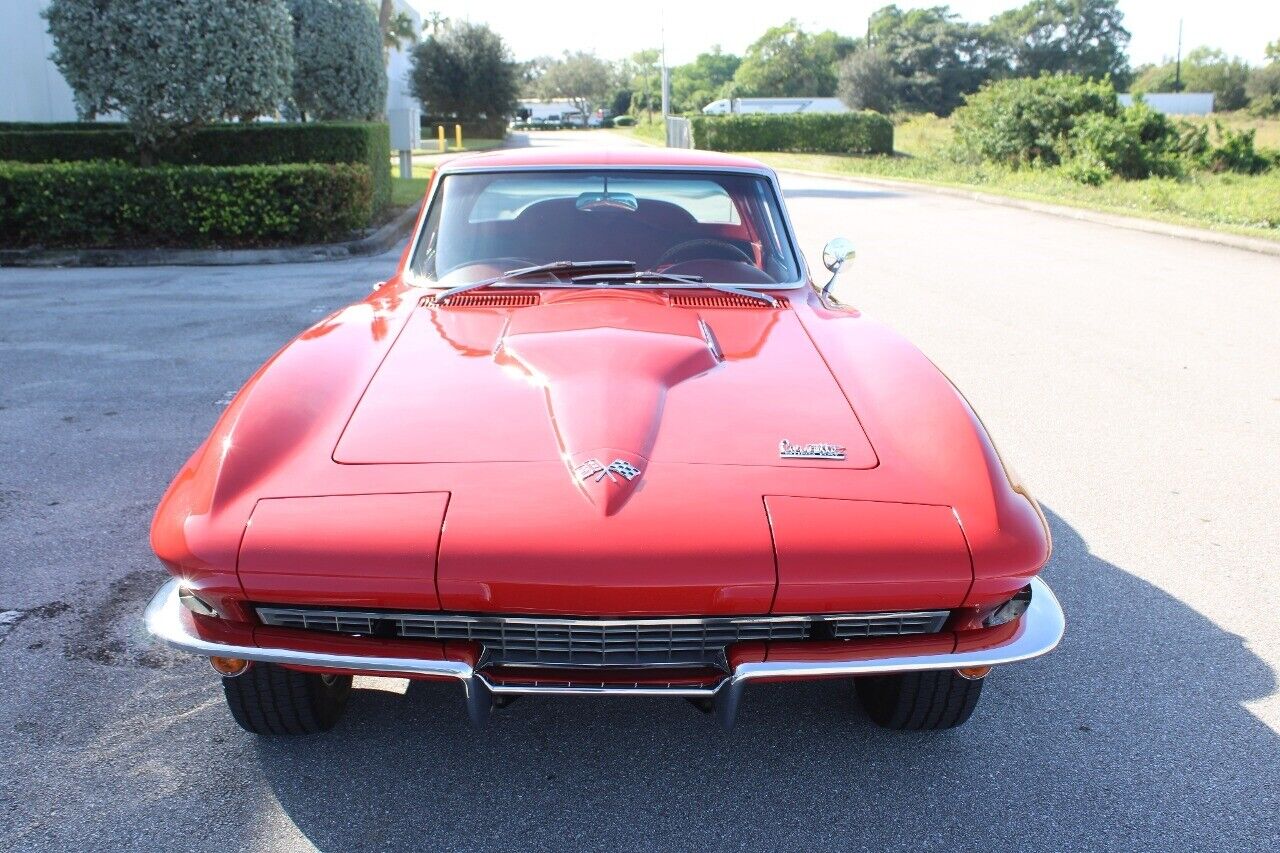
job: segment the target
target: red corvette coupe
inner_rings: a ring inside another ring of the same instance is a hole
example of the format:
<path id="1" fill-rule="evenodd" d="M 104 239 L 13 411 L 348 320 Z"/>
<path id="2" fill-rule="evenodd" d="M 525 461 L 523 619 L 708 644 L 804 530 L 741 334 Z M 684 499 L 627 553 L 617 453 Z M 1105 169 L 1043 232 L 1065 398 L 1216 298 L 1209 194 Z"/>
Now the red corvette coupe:
<path id="1" fill-rule="evenodd" d="M 173 576 L 147 607 L 147 628 L 164 642 L 211 659 L 236 722 L 259 735 L 301 734 L 329 729 L 343 710 L 355 674 L 458 681 L 473 721 L 525 694 L 681 696 L 730 725 L 749 682 L 848 677 L 874 722 L 899 729 L 945 729 L 969 718 L 990 668 L 1047 653 L 1064 633 L 1063 611 L 1037 574 L 1051 553 L 1047 521 L 1001 458 L 967 401 L 912 344 L 815 287 L 799 251 L 774 172 L 752 160 L 703 152 L 613 149 L 549 153 L 525 150 L 459 158 L 436 172 L 417 230 L 394 275 L 365 298 L 300 334 L 252 377 L 163 496 L 152 526 L 152 547 Z M 832 277 L 854 252 L 837 238 L 823 255 Z"/>

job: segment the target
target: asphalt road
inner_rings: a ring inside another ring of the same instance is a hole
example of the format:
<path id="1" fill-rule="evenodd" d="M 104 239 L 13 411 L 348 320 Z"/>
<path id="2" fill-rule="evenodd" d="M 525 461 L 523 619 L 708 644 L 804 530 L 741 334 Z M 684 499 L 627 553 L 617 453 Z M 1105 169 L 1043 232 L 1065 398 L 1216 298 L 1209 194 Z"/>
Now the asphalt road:
<path id="1" fill-rule="evenodd" d="M 1280 537 L 1280 259 L 959 199 L 809 178 L 785 179 L 790 206 L 810 259 L 836 233 L 856 239 L 862 254 L 838 286 L 842 297 L 908 333 L 964 390 L 1052 518 L 1057 550 L 1046 575 L 1068 610 L 1068 636 L 1052 656 L 997 671 L 967 727 L 938 735 L 879 731 L 854 708 L 847 683 L 751 687 L 737 729 L 727 734 L 681 701 L 524 699 L 471 731 L 456 686 L 364 680 L 339 728 L 326 736 L 279 742 L 248 737 L 232 725 L 208 664 L 155 648 L 141 632 L 141 606 L 164 575 L 146 547 L 148 517 L 167 480 L 208 430 L 232 392 L 281 342 L 390 273 L 397 256 L 319 265 L 105 270 L 0 270 L 0 612 L 0 787 L 0 850 L 797 849 L 1275 850 L 1280 844 Z"/>

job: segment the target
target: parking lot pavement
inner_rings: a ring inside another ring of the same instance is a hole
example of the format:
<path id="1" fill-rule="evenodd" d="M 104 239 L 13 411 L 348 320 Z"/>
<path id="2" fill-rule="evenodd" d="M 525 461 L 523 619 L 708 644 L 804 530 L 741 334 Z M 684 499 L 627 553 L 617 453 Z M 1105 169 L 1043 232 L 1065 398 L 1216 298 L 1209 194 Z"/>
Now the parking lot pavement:
<path id="1" fill-rule="evenodd" d="M 346 719 L 329 735 L 291 741 L 257 740 L 233 727 L 208 664 L 153 647 L 139 625 L 142 605 L 164 575 L 147 549 L 147 521 L 161 490 L 253 368 L 292 335 L 359 295 L 393 268 L 396 255 L 328 264 L 228 269 L 0 270 L 0 814 L 0 850 L 793 849 L 1275 850 L 1280 843 L 1280 576 L 1280 465 L 1280 259 L 939 196 L 812 179 L 787 179 L 788 200 L 809 258 L 836 232 L 857 240 L 861 256 L 838 286 L 845 299 L 908 333 L 964 390 L 1049 514 L 1057 546 L 1047 576 L 1068 611 L 1068 637 L 1052 656 L 995 672 L 969 725 L 947 734 L 901 734 L 877 730 L 854 708 L 846 682 L 757 686 L 748 691 L 738 727 L 726 734 L 684 702 L 523 698 L 478 732 L 469 729 L 456 685 L 362 680 Z"/>

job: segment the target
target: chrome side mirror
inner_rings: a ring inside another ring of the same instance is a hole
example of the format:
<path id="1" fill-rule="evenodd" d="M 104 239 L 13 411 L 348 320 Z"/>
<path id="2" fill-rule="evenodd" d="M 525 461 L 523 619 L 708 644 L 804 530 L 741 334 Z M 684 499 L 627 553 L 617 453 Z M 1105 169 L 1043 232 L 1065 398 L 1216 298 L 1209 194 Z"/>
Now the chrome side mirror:
<path id="1" fill-rule="evenodd" d="M 823 252 L 823 264 L 832 273 L 831 277 L 821 290 L 822 295 L 827 295 L 844 265 L 855 258 L 856 252 L 853 243 L 846 238 L 838 237 L 830 240 L 825 246 Z"/>

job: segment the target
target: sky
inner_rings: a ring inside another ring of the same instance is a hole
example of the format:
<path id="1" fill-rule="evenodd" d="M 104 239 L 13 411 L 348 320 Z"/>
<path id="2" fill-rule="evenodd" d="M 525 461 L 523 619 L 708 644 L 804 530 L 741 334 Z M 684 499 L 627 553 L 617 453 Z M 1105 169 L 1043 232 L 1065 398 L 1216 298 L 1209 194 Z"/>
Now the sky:
<path id="1" fill-rule="evenodd" d="M 794 16 L 807 30 L 832 29 L 851 36 L 865 32 L 867 16 L 889 0 L 789 0 L 785 3 L 697 2 L 667 3 L 657 0 L 646 3 L 594 2 L 567 2 L 563 0 L 492 0 L 482 3 L 457 0 L 408 0 L 421 12 L 435 11 L 450 17 L 488 24 L 505 39 L 517 60 L 559 54 L 565 50 L 589 50 L 604 58 L 617 59 L 660 44 L 664 34 L 669 65 L 683 64 L 718 43 L 727 52 L 740 53 L 766 29 Z M 1263 63 L 1265 43 L 1280 39 L 1280 0 L 1121 0 L 1119 5 L 1132 36 L 1128 49 L 1132 65 L 1172 58 L 1176 50 L 1179 18 L 1184 20 L 1183 52 L 1200 45 L 1220 48 L 1253 64 Z M 995 14 L 1022 4 L 1019 0 L 952 0 L 948 5 L 966 21 L 985 21 Z M 922 3 L 898 2 L 901 8 L 942 5 L 946 0 Z"/>

